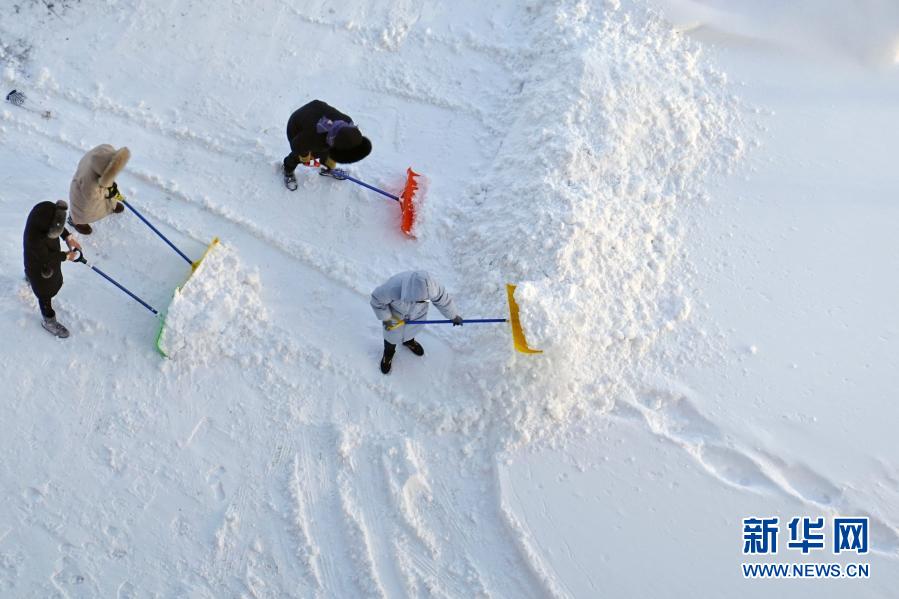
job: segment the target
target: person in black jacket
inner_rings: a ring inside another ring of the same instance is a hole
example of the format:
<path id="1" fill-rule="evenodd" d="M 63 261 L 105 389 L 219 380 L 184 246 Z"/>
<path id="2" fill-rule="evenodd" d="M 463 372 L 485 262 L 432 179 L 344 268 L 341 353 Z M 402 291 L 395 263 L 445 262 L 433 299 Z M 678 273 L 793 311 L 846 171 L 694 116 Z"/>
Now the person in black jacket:
<path id="1" fill-rule="evenodd" d="M 287 125 L 287 135 L 291 150 L 283 162 L 285 185 L 292 191 L 298 189 L 294 171 L 301 162 L 306 164 L 317 158 L 324 167 L 320 173 L 326 174 L 340 163 L 353 163 L 361 160 L 370 154 L 372 147 L 370 140 L 363 136 L 351 118 L 322 101 L 315 99 L 295 111 L 291 116 Z"/>
<path id="2" fill-rule="evenodd" d="M 34 205 L 28 217 L 23 238 L 25 274 L 38 301 L 43 320 L 43 328 L 58 337 L 65 338 L 69 336 L 68 330 L 58 322 L 51 301 L 61 288 L 63 284 L 61 265 L 66 260 L 73 261 L 77 254 L 74 250 L 80 250 L 81 246 L 65 227 L 68 204 L 61 200 L 55 203 L 47 201 Z M 59 238 L 65 240 L 70 251 L 66 252 L 60 250 Z"/>

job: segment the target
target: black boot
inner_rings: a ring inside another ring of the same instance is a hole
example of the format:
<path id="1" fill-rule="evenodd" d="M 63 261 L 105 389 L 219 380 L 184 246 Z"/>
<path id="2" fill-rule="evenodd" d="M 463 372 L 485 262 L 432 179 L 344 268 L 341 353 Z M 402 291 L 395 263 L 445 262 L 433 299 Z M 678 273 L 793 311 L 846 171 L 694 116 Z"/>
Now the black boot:
<path id="1" fill-rule="evenodd" d="M 88 224 L 77 224 L 73 222 L 73 221 L 70 215 L 67 220 L 68 224 L 74 228 L 75 230 L 83 235 L 90 235 L 92 232 L 92 227 Z"/>
<path id="2" fill-rule="evenodd" d="M 424 356 L 424 350 L 422 346 L 413 338 L 404 342 L 403 345 L 405 346 L 417 356 Z"/>
<path id="3" fill-rule="evenodd" d="M 286 173 L 285 171 L 284 176 L 284 183 L 288 190 L 293 191 L 297 191 L 298 185 L 295 174 L 294 172 Z"/>
<path id="4" fill-rule="evenodd" d="M 42 324 L 43 328 L 55 336 L 64 339 L 69 337 L 69 332 L 66 327 L 57 321 L 55 317 L 49 317 L 51 318 L 43 317 Z"/>
<path id="5" fill-rule="evenodd" d="M 386 375 L 390 372 L 392 364 L 392 360 L 395 353 L 396 345 L 390 343 L 385 340 L 384 343 L 384 353 L 380 364 L 381 372 Z"/>

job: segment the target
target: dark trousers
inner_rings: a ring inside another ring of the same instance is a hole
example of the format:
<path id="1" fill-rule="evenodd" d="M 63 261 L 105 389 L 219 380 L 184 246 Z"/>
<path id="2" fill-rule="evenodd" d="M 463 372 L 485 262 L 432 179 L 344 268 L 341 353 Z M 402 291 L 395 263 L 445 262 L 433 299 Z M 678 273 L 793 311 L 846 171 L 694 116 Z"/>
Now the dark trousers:
<path id="1" fill-rule="evenodd" d="M 39 295 L 32 284 L 32 290 L 38 300 L 39 306 L 41 313 L 44 318 L 55 318 L 55 312 L 52 307 L 52 295 L 46 296 Z M 25 280 L 31 284 L 31 282 L 26 271 L 25 276 Z"/>
<path id="2" fill-rule="evenodd" d="M 52 297 L 44 297 L 38 296 L 38 301 L 41 313 L 44 318 L 50 319 L 55 317 L 55 312 L 52 307 Z"/>
<path id="3" fill-rule="evenodd" d="M 296 126 L 292 127 L 289 120 L 286 132 L 288 141 L 292 151 L 284 159 L 283 164 L 285 174 L 292 174 L 300 163 L 298 159 L 299 154 L 294 144 L 294 141 L 299 134 L 299 130 Z"/>
<path id="4" fill-rule="evenodd" d="M 289 153 L 284 159 L 283 164 L 285 174 L 292 174 L 300 163 L 296 156 L 292 151 L 290 155 Z"/>

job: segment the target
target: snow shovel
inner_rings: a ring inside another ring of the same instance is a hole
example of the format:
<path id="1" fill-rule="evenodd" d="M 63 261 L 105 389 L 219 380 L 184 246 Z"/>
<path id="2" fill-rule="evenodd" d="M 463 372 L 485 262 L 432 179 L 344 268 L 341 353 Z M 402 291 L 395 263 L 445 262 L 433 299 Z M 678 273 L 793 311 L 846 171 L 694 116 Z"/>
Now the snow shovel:
<path id="1" fill-rule="evenodd" d="M 331 169 L 327 171 L 320 171 L 320 174 L 340 180 L 349 180 L 361 186 L 376 192 L 399 203 L 401 210 L 401 231 L 408 236 L 413 237 L 412 232 L 415 216 L 415 205 L 413 201 L 415 193 L 418 189 L 418 183 L 415 177 L 421 176 L 409 167 L 407 171 L 406 183 L 401 194 L 397 196 L 350 176 L 344 169 Z M 309 164 L 311 166 L 319 166 L 318 162 Z"/>
<path id="2" fill-rule="evenodd" d="M 150 311 L 155 315 L 159 315 L 158 311 L 104 272 L 98 268 L 89 263 L 85 258 L 82 251 L 79 249 L 75 249 L 78 255 L 74 260 L 75 262 L 82 263 L 111 283 Z"/>
<path id="3" fill-rule="evenodd" d="M 24 93 L 14 89 L 6 95 L 6 101 L 25 110 L 41 115 L 42 118 L 46 119 L 50 119 L 52 115 L 51 111 L 47 110 L 36 109 L 25 105 L 27 98 Z"/>
<path id="4" fill-rule="evenodd" d="M 202 262 L 213 248 L 219 243 L 219 238 L 215 237 L 208 246 L 199 260 L 193 261 L 133 206 L 125 199 L 121 198 L 121 202 L 130 210 L 174 251 L 191 266 L 191 275 L 197 270 Z M 165 321 L 166 313 L 160 316 L 160 324 L 156 334 L 155 343 L 158 352 L 164 357 L 168 357 L 160 344 L 165 326 Z M 186 281 L 176 288 L 173 293 L 173 298 L 188 281 Z M 190 275 L 187 276 L 189 281 Z"/>
<path id="5" fill-rule="evenodd" d="M 187 283 L 190 279 L 190 276 L 193 275 L 207 256 L 220 242 L 219 238 L 215 237 L 207 247 L 200 259 L 192 262 L 188 260 L 191 264 L 192 268 L 191 274 L 182 284 L 175 288 L 173 295 L 173 299 Z M 162 347 L 161 342 L 165 327 L 167 313 L 160 316 L 160 324 L 156 336 L 155 342 L 156 348 L 161 356 L 168 358 L 168 356 Z"/>
<path id="6" fill-rule="evenodd" d="M 514 299 L 514 293 L 516 286 L 511 284 L 507 284 L 507 293 L 509 305 L 510 317 L 507 319 L 467 319 L 462 322 L 467 323 L 490 323 L 509 322 L 511 325 L 514 348 L 521 353 L 530 354 L 544 353 L 542 351 L 530 348 L 527 343 L 520 322 L 518 306 Z M 393 330 L 401 326 L 408 324 L 449 324 L 453 322 L 452 320 L 441 319 L 439 320 L 421 320 L 403 321 L 401 320 L 388 329 Z"/>

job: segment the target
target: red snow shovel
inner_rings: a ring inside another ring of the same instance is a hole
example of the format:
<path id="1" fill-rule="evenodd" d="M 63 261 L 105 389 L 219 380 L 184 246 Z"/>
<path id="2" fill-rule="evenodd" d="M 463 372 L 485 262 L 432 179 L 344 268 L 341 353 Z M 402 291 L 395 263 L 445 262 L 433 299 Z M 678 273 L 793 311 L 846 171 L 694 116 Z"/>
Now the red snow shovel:
<path id="1" fill-rule="evenodd" d="M 418 183 L 415 177 L 421 176 L 409 167 L 407 171 L 406 183 L 401 194 L 397 196 L 350 176 L 345 170 L 337 169 L 321 170 L 320 174 L 340 180 L 349 180 L 359 185 L 369 189 L 398 202 L 401 209 L 401 222 L 400 227 L 403 233 L 410 237 L 415 237 L 412 233 L 415 219 L 415 204 L 414 199 L 415 193 L 418 189 Z M 319 164 L 312 164 L 313 167 Z"/>

